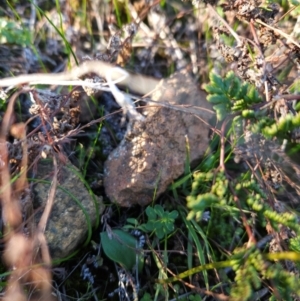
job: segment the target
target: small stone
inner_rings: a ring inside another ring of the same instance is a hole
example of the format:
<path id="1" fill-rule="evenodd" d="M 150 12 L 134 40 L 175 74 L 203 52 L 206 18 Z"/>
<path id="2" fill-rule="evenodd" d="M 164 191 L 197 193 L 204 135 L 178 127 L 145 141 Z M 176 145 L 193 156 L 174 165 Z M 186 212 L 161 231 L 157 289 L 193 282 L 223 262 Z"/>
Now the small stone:
<path id="1" fill-rule="evenodd" d="M 206 100 L 206 95 L 197 88 L 192 79 L 186 72 L 179 72 L 169 79 L 161 81 L 151 99 L 160 102 L 168 103 L 165 107 L 152 103 L 148 104 L 142 114 L 147 117 L 145 121 L 131 121 L 124 138 L 119 145 L 109 156 L 105 163 L 104 178 L 104 185 L 106 193 L 110 200 L 122 206 L 129 207 L 136 204 L 145 206 L 161 195 L 174 180 L 183 174 L 185 163 L 188 157 L 187 149 L 189 149 L 190 164 L 194 164 L 203 156 L 209 145 L 210 124 L 213 114 L 210 104 Z M 187 104 L 201 108 L 183 106 L 177 105 Z M 167 105 L 173 101 L 173 107 Z"/>
<path id="2" fill-rule="evenodd" d="M 46 227 L 45 236 L 53 259 L 61 259 L 69 255 L 78 248 L 78 245 L 85 240 L 88 229 L 88 220 L 90 220 L 91 226 L 94 226 L 97 218 L 97 211 L 99 216 L 104 211 L 104 206 L 102 202 L 102 198 L 96 198 L 94 200 L 82 181 L 76 174 L 76 167 L 69 163 L 66 165 L 60 166 L 59 170 L 58 181 L 59 181 L 55 196 L 54 204 Z M 43 182 L 38 182 L 33 186 L 34 202 L 34 209 L 44 209 L 46 204 L 53 175 L 53 165 L 51 160 L 40 160 L 38 164 L 38 172 L 36 178 L 39 179 L 48 180 L 50 184 Z M 35 216 L 36 224 L 39 221 L 43 210 L 39 210 Z"/>

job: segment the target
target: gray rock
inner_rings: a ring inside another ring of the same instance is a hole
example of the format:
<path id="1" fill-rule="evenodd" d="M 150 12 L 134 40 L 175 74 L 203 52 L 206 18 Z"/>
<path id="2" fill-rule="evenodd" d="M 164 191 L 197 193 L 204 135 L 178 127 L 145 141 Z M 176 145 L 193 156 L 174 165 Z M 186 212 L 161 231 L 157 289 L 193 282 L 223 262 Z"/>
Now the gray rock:
<path id="1" fill-rule="evenodd" d="M 166 190 L 169 185 L 184 172 L 184 167 L 187 156 L 188 147 L 191 165 L 201 158 L 207 149 L 209 143 L 210 121 L 213 115 L 210 104 L 206 100 L 206 95 L 197 88 L 192 79 L 186 72 L 180 72 L 169 79 L 161 81 L 152 97 L 155 102 L 148 103 L 142 114 L 147 117 L 145 121 L 131 121 L 129 125 L 125 136 L 118 147 L 111 153 L 105 163 L 104 176 L 104 185 L 107 195 L 111 201 L 127 207 L 137 204 L 144 206 L 150 203 Z M 173 106 L 165 102 L 173 102 Z M 180 106 L 186 104 L 194 106 Z"/>
<path id="2" fill-rule="evenodd" d="M 56 192 L 55 199 L 51 214 L 47 224 L 45 235 L 47 240 L 51 255 L 53 259 L 60 259 L 69 255 L 86 239 L 89 227 L 93 227 L 100 215 L 104 211 L 104 206 L 101 198 L 92 197 L 82 181 L 77 174 L 78 170 L 72 164 L 68 163 L 67 165 L 61 165 L 59 170 L 58 179 L 58 187 Z M 36 178 L 49 181 L 49 183 L 42 182 L 38 182 L 33 186 L 34 202 L 34 208 L 39 211 L 35 216 L 36 222 L 39 221 L 47 200 L 51 182 L 53 175 L 53 165 L 51 160 L 40 160 L 38 164 L 38 170 Z"/>

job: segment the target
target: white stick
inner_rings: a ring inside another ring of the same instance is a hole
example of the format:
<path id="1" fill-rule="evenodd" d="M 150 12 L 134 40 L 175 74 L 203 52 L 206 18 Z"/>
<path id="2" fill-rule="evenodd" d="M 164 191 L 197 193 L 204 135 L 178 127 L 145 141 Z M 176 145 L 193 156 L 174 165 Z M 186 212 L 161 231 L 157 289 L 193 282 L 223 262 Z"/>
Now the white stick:
<path id="1" fill-rule="evenodd" d="M 118 67 L 117 67 L 110 69 L 106 74 L 106 79 L 111 92 L 113 95 L 117 103 L 121 106 L 124 111 L 124 115 L 128 114 L 129 118 L 142 121 L 146 118 L 139 113 L 138 113 L 135 107 L 134 103 L 131 99 L 126 93 L 122 93 L 115 84 L 112 80 L 111 76 L 112 72 L 116 71 L 119 73 L 123 75 L 122 80 L 127 78 L 129 75 L 126 71 Z"/>

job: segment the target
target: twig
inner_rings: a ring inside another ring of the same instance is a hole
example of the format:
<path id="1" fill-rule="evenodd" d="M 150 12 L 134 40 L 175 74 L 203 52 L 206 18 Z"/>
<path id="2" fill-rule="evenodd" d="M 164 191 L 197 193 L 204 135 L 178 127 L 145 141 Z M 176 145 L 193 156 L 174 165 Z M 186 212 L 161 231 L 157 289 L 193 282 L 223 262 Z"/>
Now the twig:
<path id="1" fill-rule="evenodd" d="M 118 67 L 116 67 L 107 72 L 106 77 L 107 82 L 110 88 L 110 90 L 118 104 L 123 108 L 124 114 L 128 114 L 130 118 L 141 121 L 145 120 L 144 116 L 137 112 L 134 104 L 130 97 L 124 93 L 121 92 L 113 82 L 111 76 L 112 72 L 117 71 L 121 74 L 123 74 L 123 78 L 126 79 L 129 75 L 126 71 Z"/>
<path id="2" fill-rule="evenodd" d="M 18 202 L 13 195 L 13 191 L 12 187 L 8 161 L 8 153 L 6 141 L 6 138 L 9 132 L 10 127 L 12 123 L 14 106 L 16 100 L 21 93 L 22 92 L 18 91 L 11 97 L 11 101 L 9 103 L 1 125 L 0 136 L 0 178 L 1 188 L 0 192 L 1 198 L 0 198 L 2 206 L 2 212 L 5 225 L 12 229 L 16 229 L 20 224 L 22 220 L 22 217 Z"/>
<path id="3" fill-rule="evenodd" d="M 225 26 L 235 39 L 237 42 L 239 46 L 240 44 L 241 46 L 242 42 L 240 38 L 235 32 L 223 18 L 219 16 L 219 15 L 215 10 L 210 4 L 207 4 L 207 6 L 209 9 L 211 13 L 212 14 Z"/>
<path id="4" fill-rule="evenodd" d="M 263 51 L 262 51 L 260 43 L 253 23 L 254 23 L 253 19 L 251 19 L 249 25 L 250 25 L 250 29 L 254 39 L 254 44 L 258 50 L 260 54 L 260 57 L 263 58 L 263 62 L 262 71 L 264 87 L 265 89 L 266 100 L 268 103 L 270 99 L 269 98 L 268 87 L 266 79 L 267 78 L 266 71 L 266 63 Z"/>
<path id="5" fill-rule="evenodd" d="M 50 190 L 46 206 L 43 213 L 37 228 L 37 239 L 40 244 L 42 253 L 42 258 L 44 262 L 48 266 L 52 265 L 51 264 L 51 258 L 49 252 L 49 251 L 46 240 L 44 234 L 45 229 L 53 206 L 57 184 L 58 169 L 56 156 L 54 155 L 53 154 L 53 159 L 54 173 Z"/>
<path id="6" fill-rule="evenodd" d="M 32 74 L 22 75 L 14 77 L 5 78 L 0 80 L 0 87 L 14 87 L 26 84 L 32 85 L 37 83 L 42 84 L 50 84 L 68 81 L 77 81 L 75 84 L 79 84 L 78 83 L 78 79 L 87 74 L 97 74 L 99 77 L 106 78 L 106 75 L 110 72 L 111 81 L 115 81 L 120 79 L 120 71 L 113 69 L 117 69 L 113 65 L 100 61 L 87 61 L 82 64 L 73 68 L 69 71 L 55 74 Z M 137 74 L 128 73 L 127 77 L 123 79 L 122 83 L 119 84 L 122 86 L 126 86 L 131 90 L 137 93 L 142 95 L 147 93 L 152 90 L 158 85 L 159 81 L 157 79 Z M 79 82 L 82 86 L 89 86 L 88 82 Z"/>

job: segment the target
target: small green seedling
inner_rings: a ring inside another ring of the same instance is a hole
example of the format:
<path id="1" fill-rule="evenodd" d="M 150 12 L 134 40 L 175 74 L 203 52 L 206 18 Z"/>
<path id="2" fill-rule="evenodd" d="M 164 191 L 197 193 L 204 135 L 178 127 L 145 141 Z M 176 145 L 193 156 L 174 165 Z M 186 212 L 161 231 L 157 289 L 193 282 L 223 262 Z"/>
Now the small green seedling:
<path id="1" fill-rule="evenodd" d="M 178 212 L 176 210 L 170 211 L 172 212 L 165 211 L 161 205 L 156 205 L 153 207 L 147 207 L 146 212 L 147 217 L 148 215 L 148 219 L 147 223 L 142 225 L 142 229 L 146 232 L 152 232 L 160 239 L 164 238 L 166 236 L 173 231 L 174 231 L 174 226 L 175 220 L 178 216 Z"/>

